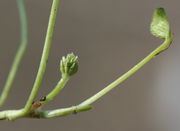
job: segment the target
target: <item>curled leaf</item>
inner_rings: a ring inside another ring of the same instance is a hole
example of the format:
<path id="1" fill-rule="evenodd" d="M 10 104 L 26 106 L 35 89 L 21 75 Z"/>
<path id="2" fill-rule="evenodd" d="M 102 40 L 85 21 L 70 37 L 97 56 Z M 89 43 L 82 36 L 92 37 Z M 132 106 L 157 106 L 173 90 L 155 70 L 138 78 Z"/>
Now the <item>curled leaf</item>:
<path id="1" fill-rule="evenodd" d="M 170 28 L 167 16 L 166 15 L 164 8 L 157 8 L 154 12 L 152 19 L 151 25 L 150 27 L 151 33 L 155 36 L 160 38 L 165 39 L 168 37 L 169 37 L 170 33 Z"/>

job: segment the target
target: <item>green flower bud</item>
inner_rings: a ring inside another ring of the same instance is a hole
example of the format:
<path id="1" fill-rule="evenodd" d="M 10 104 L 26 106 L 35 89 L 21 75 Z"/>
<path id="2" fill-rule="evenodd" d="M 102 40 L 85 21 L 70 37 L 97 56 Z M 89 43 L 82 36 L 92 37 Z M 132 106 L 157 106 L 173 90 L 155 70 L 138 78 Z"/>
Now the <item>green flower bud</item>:
<path id="1" fill-rule="evenodd" d="M 70 54 L 69 54 L 65 57 L 63 56 L 61 61 L 60 62 L 60 70 L 62 74 L 62 76 L 65 75 L 71 76 L 77 72 L 78 70 L 78 56 L 76 56 L 72 53 Z"/>
<path id="2" fill-rule="evenodd" d="M 165 39 L 168 37 L 169 37 L 170 33 L 170 29 L 168 19 L 166 15 L 165 10 L 162 8 L 157 8 L 154 12 L 152 19 L 152 22 L 150 28 L 152 34 L 157 37 Z"/>

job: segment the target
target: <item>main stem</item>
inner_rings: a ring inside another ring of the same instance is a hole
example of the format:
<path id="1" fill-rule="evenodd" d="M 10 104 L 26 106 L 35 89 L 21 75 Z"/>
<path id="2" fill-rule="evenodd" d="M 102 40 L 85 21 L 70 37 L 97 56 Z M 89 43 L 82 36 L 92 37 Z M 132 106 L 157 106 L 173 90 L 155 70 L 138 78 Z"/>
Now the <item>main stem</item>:
<path id="1" fill-rule="evenodd" d="M 12 65 L 7 79 L 5 84 L 4 88 L 0 97 L 0 108 L 3 105 L 6 100 L 13 83 L 14 80 L 19 66 L 22 60 L 24 54 L 27 47 L 28 39 L 27 19 L 25 5 L 24 0 L 17 0 L 18 7 L 21 25 L 21 40 L 20 45 L 18 49 Z"/>
<path id="2" fill-rule="evenodd" d="M 47 32 L 46 36 L 45 43 L 42 55 L 40 64 L 39 68 L 34 85 L 28 100 L 25 106 L 24 110 L 27 111 L 30 109 L 31 105 L 32 104 L 34 100 L 37 95 L 39 88 L 42 82 L 43 77 L 46 69 L 46 65 L 48 60 L 49 53 L 51 45 L 53 34 L 56 18 L 57 12 L 57 10 L 59 6 L 60 0 L 53 0 L 50 16 L 49 21 Z"/>
<path id="3" fill-rule="evenodd" d="M 125 80 L 132 75 L 142 67 L 148 62 L 152 59 L 158 54 L 162 51 L 166 49 L 170 44 L 172 40 L 171 36 L 165 40 L 163 44 L 162 44 L 157 48 L 141 61 L 127 72 L 112 83 L 100 91 L 96 94 L 91 97 L 80 104 L 79 103 L 78 107 L 85 106 L 89 105 L 93 103 L 103 96 L 111 90 L 121 83 Z"/>

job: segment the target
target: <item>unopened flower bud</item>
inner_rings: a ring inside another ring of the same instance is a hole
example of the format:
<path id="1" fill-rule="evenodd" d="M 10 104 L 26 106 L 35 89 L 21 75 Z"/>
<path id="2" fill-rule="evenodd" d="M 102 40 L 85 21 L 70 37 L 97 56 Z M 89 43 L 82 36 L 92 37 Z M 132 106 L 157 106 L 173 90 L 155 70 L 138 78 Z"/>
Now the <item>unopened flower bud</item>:
<path id="1" fill-rule="evenodd" d="M 62 74 L 62 75 L 66 75 L 71 76 L 77 72 L 78 70 L 78 56 L 75 56 L 72 52 L 70 55 L 69 53 L 66 57 L 64 56 L 63 56 L 61 61 L 60 62 L 60 70 Z"/>

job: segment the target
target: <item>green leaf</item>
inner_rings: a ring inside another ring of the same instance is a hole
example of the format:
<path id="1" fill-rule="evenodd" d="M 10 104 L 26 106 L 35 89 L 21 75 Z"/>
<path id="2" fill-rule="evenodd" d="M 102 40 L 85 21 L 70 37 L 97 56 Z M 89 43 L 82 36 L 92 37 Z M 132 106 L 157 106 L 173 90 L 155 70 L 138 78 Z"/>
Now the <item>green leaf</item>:
<path id="1" fill-rule="evenodd" d="M 152 34 L 157 37 L 165 39 L 168 37 L 169 37 L 170 33 L 170 29 L 168 19 L 166 15 L 165 10 L 162 8 L 157 8 L 154 12 L 152 19 L 151 25 L 150 29 Z"/>

